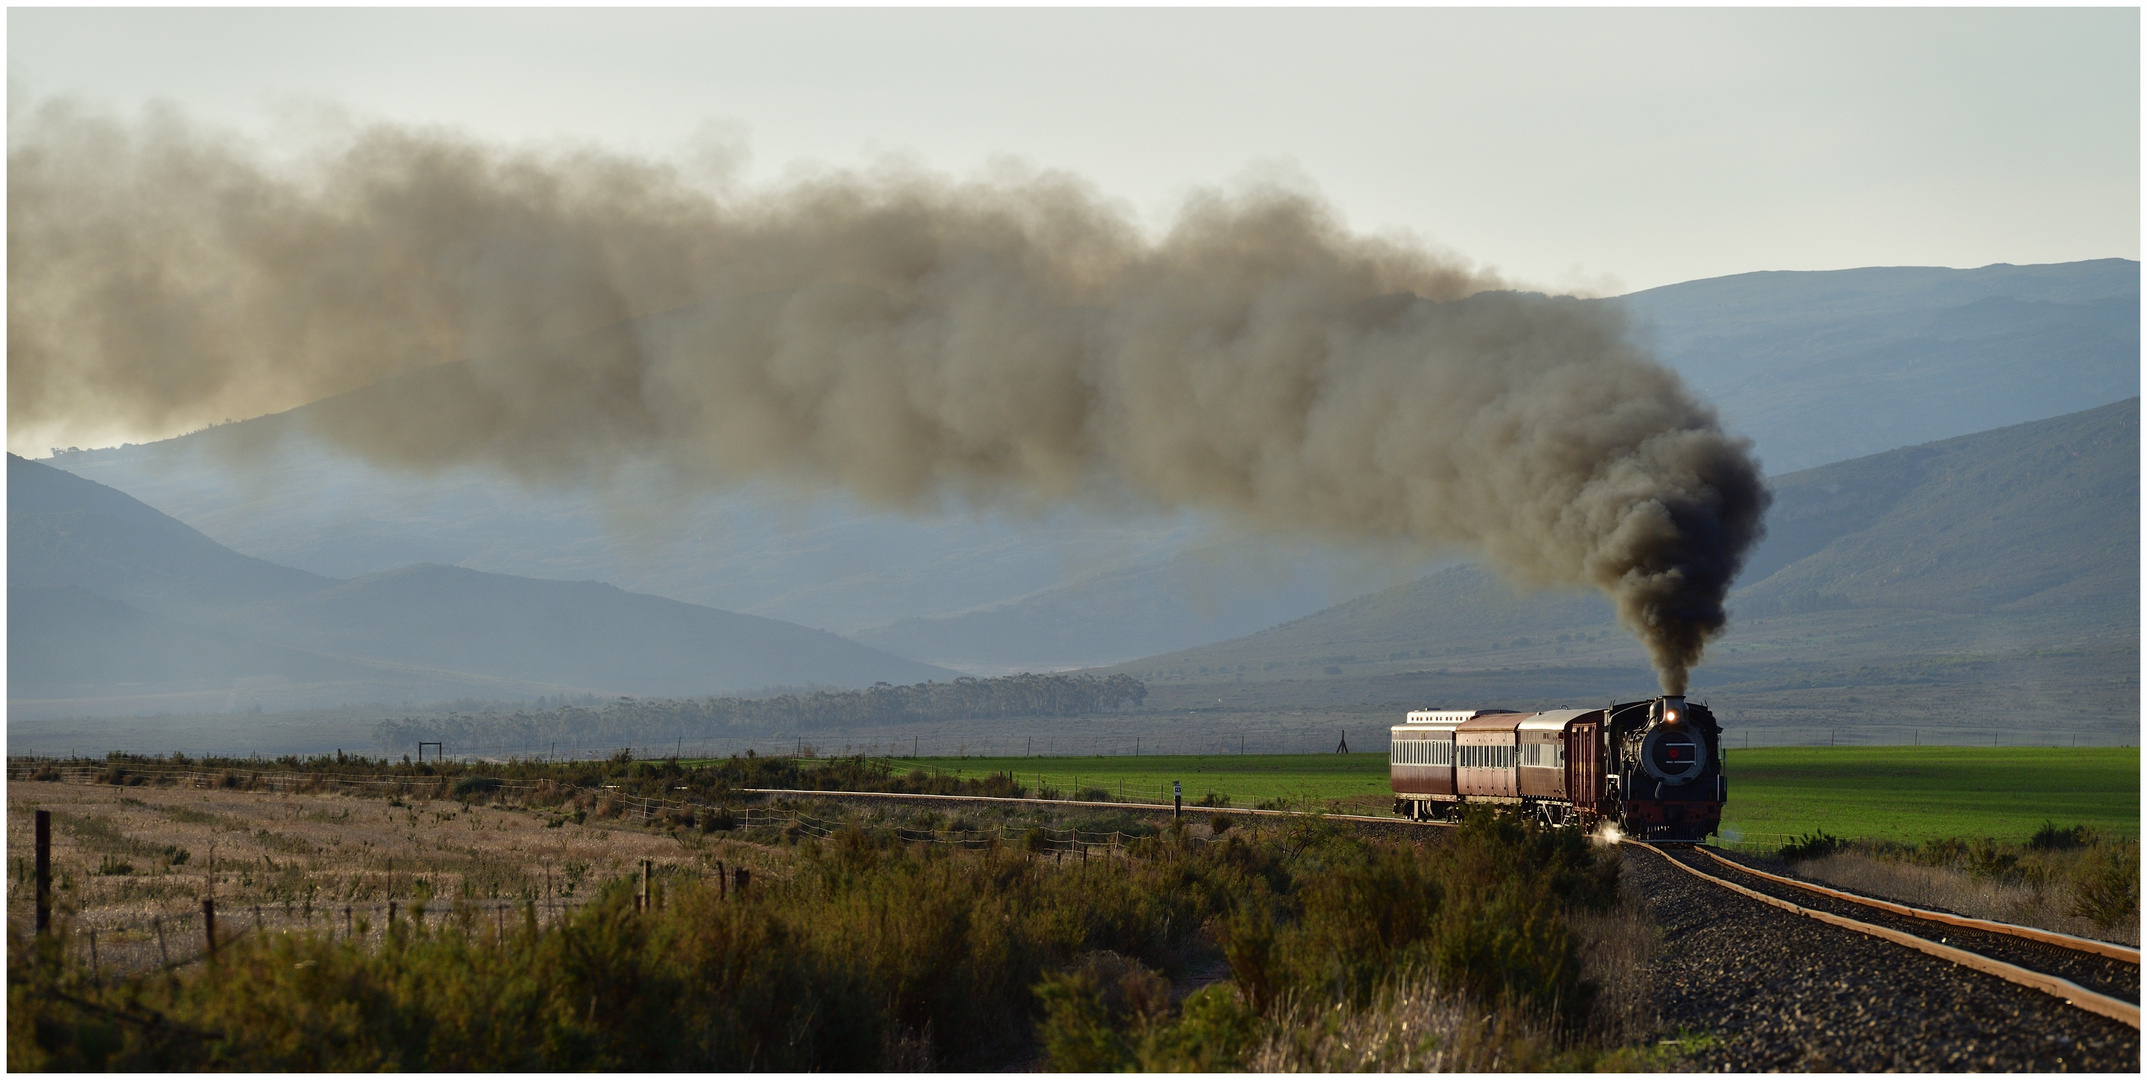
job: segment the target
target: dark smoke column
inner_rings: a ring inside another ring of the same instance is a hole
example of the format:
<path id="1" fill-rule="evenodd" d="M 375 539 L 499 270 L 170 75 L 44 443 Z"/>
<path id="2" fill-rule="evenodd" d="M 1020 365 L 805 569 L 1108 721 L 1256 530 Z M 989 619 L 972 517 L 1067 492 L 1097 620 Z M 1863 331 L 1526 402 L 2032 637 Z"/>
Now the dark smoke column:
<path id="1" fill-rule="evenodd" d="M 28 453 L 90 433 L 152 438 L 339 396 L 305 413 L 312 434 L 378 462 L 421 471 L 476 464 L 533 483 L 593 483 L 631 459 L 661 462 L 684 484 L 715 488 L 761 477 L 845 489 L 872 503 L 933 510 L 955 494 L 979 503 L 1204 506 L 1257 531 L 1426 552 L 1479 551 L 1506 577 L 1528 586 L 1602 589 L 1650 650 L 1666 692 L 1681 692 L 1705 644 L 1723 628 L 1725 591 L 1758 533 L 1767 498 L 1746 445 L 1639 346 L 1612 304 L 1523 293 L 1439 251 L 1347 231 L 1317 198 L 1280 188 L 1195 196 L 1158 240 L 1076 176 L 1004 169 L 964 182 L 905 166 L 819 174 L 783 187 L 749 189 L 669 163 L 594 151 L 510 151 L 440 132 L 376 125 L 282 158 L 163 110 L 128 123 L 58 100 L 11 112 L 9 159 L 9 438 Z"/>
<path id="2" fill-rule="evenodd" d="M 1650 442 L 1650 458 L 1660 455 L 1656 490 L 1627 510 L 1627 525 L 1613 532 L 1602 560 L 1591 565 L 1593 579 L 1614 599 L 1620 619 L 1639 636 L 1648 649 L 1665 695 L 1684 695 L 1690 670 L 1699 661 L 1706 645 L 1726 627 L 1725 597 L 1748 551 L 1762 534 L 1762 519 L 1770 497 L 1746 445 L 1708 426 Z"/>

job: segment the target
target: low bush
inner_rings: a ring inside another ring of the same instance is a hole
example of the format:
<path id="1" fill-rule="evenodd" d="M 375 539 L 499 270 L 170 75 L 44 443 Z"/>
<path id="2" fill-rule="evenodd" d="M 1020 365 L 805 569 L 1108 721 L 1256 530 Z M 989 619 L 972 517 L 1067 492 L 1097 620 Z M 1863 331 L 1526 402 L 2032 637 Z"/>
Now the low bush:
<path id="1" fill-rule="evenodd" d="M 2136 922 L 2140 909 L 2140 853 L 2138 844 L 2126 845 L 2099 845 L 2081 867 L 2076 879 L 2074 899 L 2069 913 L 2091 920 L 2099 929 L 2109 930 L 2123 923 Z"/>
<path id="2" fill-rule="evenodd" d="M 447 918 L 395 921 L 383 945 L 304 935 L 243 936 L 207 963 L 101 985 L 76 957 L 15 931 L 9 946 L 9 1066 L 20 1069 L 801 1071 L 1000 1067 L 1043 1049 L 1059 1067 L 1228 1070 L 1268 1061 L 1279 1047 L 1330 1047 L 1301 1060 L 1339 1061 L 1325 1032 L 1343 1016 L 1368 1024 L 1415 1022 L 1396 999 L 1432 986 L 1450 1006 L 1555 1049 L 1581 1038 L 1595 995 L 1569 915 L 1603 909 L 1617 898 L 1616 859 L 1574 837 L 1479 814 L 1431 845 L 1376 840 L 1318 821 L 1236 830 L 1210 843 L 1149 826 L 1117 856 L 1086 861 L 1041 859 L 1013 844 L 981 850 L 897 843 L 889 831 L 850 823 L 823 840 L 807 837 L 744 892 L 682 877 L 665 881 L 655 911 L 635 911 L 632 880 L 604 882 L 589 906 L 546 928 L 527 910 L 518 931 L 501 935 L 459 907 Z M 1171 983 L 1221 961 L 1235 978 L 1172 1002 Z M 584 886 L 586 865 L 563 867 L 568 887 Z"/>
<path id="3" fill-rule="evenodd" d="M 1579 939 L 1566 921 L 1568 913 L 1608 910 L 1618 902 L 1617 861 L 1571 832 L 1551 832 L 1479 811 L 1435 847 L 1367 842 L 1322 823 L 1292 826 L 1276 842 L 1289 856 L 1271 861 L 1246 859 L 1245 887 L 1214 927 L 1236 986 L 1207 988 L 1188 997 L 1175 1018 L 1119 1003 L 1136 999 L 1091 967 L 1054 975 L 1037 987 L 1049 1007 L 1042 1038 L 1054 1068 L 1081 1071 L 1126 1069 L 1214 1071 L 1306 1063 L 1287 1049 L 1324 1042 L 1340 1015 L 1400 1016 L 1391 1006 L 1398 993 L 1420 1002 L 1428 992 L 1470 1016 L 1494 1016 L 1512 1032 L 1569 1043 L 1590 1030 L 1596 987 L 1584 974 Z M 1412 1049 L 1399 1057 L 1341 1063 L 1342 1068 L 1388 1067 L 1427 1060 Z M 1215 845 L 1228 858 L 1245 859 L 1252 848 L 1231 842 Z"/>
<path id="4" fill-rule="evenodd" d="M 503 785 L 502 781 L 496 777 L 482 776 L 465 776 L 455 782 L 452 789 L 454 796 L 459 799 L 469 799 L 473 797 L 485 795 L 498 791 Z"/>
<path id="5" fill-rule="evenodd" d="M 1847 845 L 1848 841 L 1831 835 L 1822 830 L 1806 834 L 1782 846 L 1777 853 L 1778 858 L 1786 862 L 1796 862 L 1825 857 L 1838 851 Z"/>

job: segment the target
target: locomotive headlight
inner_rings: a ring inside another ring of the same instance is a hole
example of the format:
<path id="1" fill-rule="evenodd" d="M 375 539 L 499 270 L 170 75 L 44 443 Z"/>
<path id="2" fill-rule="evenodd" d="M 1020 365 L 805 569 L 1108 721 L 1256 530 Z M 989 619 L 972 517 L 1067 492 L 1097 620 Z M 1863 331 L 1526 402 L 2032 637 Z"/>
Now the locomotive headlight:
<path id="1" fill-rule="evenodd" d="M 1674 724 L 1678 722 L 1679 715 L 1675 710 L 1671 710 L 1666 713 L 1666 723 Z"/>

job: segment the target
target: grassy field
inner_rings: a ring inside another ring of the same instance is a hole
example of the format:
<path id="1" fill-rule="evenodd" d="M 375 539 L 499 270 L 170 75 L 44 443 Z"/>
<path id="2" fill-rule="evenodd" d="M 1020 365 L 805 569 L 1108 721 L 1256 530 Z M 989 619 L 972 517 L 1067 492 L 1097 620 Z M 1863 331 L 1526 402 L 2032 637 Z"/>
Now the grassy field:
<path id="1" fill-rule="evenodd" d="M 1954 836 L 2023 840 L 2047 819 L 2061 825 L 2086 824 L 2112 834 L 2140 834 L 2140 757 L 2138 748 L 1819 747 L 1731 749 L 1728 764 L 1732 796 L 1725 815 L 1724 841 L 1769 848 L 1790 837 L 1820 829 L 1845 838 L 1880 838 L 1907 841 Z M 892 759 L 896 769 L 922 768 L 970 777 L 1010 771 L 1024 785 L 1059 790 L 1102 788 L 1115 798 L 1168 802 L 1171 781 L 1182 781 L 1188 805 L 1212 790 L 1241 808 L 1272 800 L 1366 813 L 1385 813 L 1389 791 L 1385 754 Z"/>
<path id="2" fill-rule="evenodd" d="M 1289 755 L 1219 755 L 885 759 L 899 771 L 920 768 L 969 778 L 1011 772 L 1018 783 L 1034 788 L 1051 788 L 1070 798 L 1076 792 L 1100 788 L 1119 801 L 1170 802 L 1172 781 L 1182 781 L 1189 806 L 1210 792 L 1229 797 L 1231 806 L 1248 807 L 1278 799 L 1295 807 L 1310 799 L 1315 808 L 1384 812 L 1391 797 L 1386 753 Z"/>
<path id="3" fill-rule="evenodd" d="M 2104 748 L 1820 747 L 1730 750 L 1727 765 L 1731 796 L 1725 812 L 1725 839 L 1740 837 L 1747 847 L 1773 847 L 1787 837 L 1821 829 L 1841 837 L 1911 841 L 1954 836 L 2023 841 L 2047 820 L 2062 826 L 2084 824 L 2110 833 L 2136 837 L 2140 834 L 2140 749 Z"/>

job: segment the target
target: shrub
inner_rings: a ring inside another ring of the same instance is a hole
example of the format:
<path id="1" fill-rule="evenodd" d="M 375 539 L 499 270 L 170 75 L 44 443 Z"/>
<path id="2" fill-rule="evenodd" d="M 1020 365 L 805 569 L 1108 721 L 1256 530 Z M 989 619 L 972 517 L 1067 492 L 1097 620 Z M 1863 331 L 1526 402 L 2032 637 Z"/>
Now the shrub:
<path id="1" fill-rule="evenodd" d="M 2060 829 L 2047 820 L 2028 841 L 2028 848 L 2037 851 L 2057 851 L 2077 849 L 2088 846 L 2094 839 L 2093 831 L 2085 825 L 2078 824 L 2067 829 Z"/>
<path id="2" fill-rule="evenodd" d="M 2071 913 L 2091 920 L 2101 929 L 2107 930 L 2136 917 L 2139 911 L 2140 867 L 2138 845 L 2115 846 L 2103 845 L 2092 852 L 2080 870 Z"/>
<path id="3" fill-rule="evenodd" d="M 454 796 L 459 799 L 465 799 L 498 791 L 503 785 L 501 780 L 495 777 L 477 776 L 466 776 L 456 781 L 452 789 Z"/>
<path id="4" fill-rule="evenodd" d="M 1564 1017 L 1587 1002 L 1563 914 L 1615 888 L 1615 863 L 1578 841 L 1480 814 L 1435 846 L 1372 840 L 1317 821 L 1204 843 L 1100 814 L 1096 823 L 1141 839 L 1102 868 L 932 845 L 905 846 L 857 824 L 800 844 L 784 871 L 757 878 L 747 896 L 676 878 L 648 913 L 631 909 L 632 881 L 593 882 L 587 863 L 563 866 L 566 895 L 597 895 L 588 906 L 542 929 L 531 916 L 503 945 L 470 917 L 398 920 L 379 947 L 302 935 L 243 936 L 208 964 L 99 987 L 72 957 L 19 937 L 10 943 L 9 1065 L 22 1069 L 799 1071 L 986 1067 L 1019 1058 L 1039 1038 L 1055 1062 L 1087 1069 L 1244 1068 L 1260 1044 L 1312 1002 L 1377 1000 L 1401 973 L 1437 969 L 1470 998 L 1535 1016 Z M 1238 987 L 1210 987 L 1171 1008 L 1168 982 L 1221 949 Z"/>
<path id="5" fill-rule="evenodd" d="M 1805 834 L 1782 846 L 1777 853 L 1778 858 L 1787 863 L 1819 858 L 1833 854 L 1845 847 L 1848 842 L 1841 838 L 1833 836 L 1821 829 L 1816 832 Z"/>

